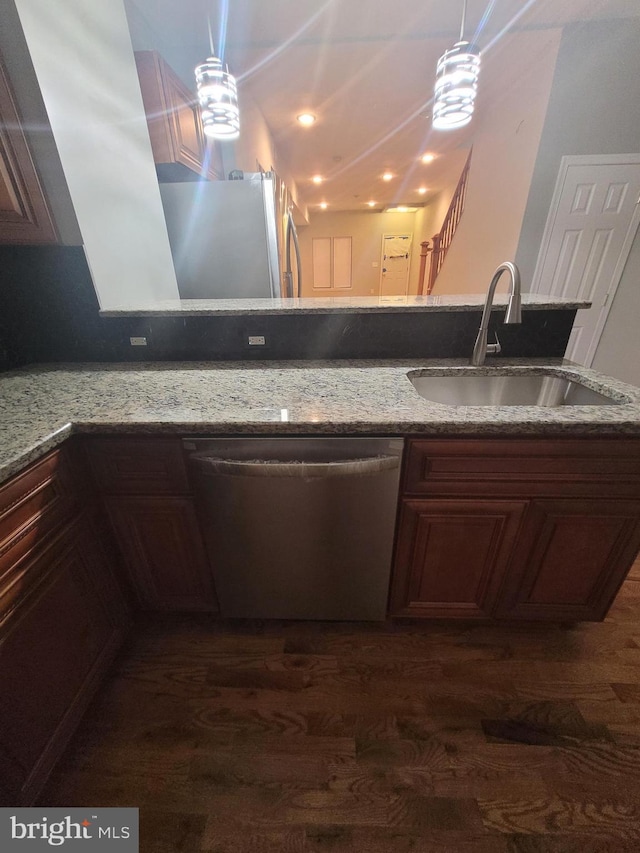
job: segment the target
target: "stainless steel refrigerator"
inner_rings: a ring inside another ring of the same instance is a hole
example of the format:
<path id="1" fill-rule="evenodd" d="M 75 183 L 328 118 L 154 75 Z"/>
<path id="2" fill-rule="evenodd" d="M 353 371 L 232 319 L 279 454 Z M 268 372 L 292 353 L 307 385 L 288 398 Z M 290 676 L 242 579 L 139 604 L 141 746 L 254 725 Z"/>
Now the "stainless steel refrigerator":
<path id="1" fill-rule="evenodd" d="M 273 172 L 246 174 L 243 180 L 160 183 L 160 189 L 180 297 L 184 299 L 203 299 L 268 298 L 284 296 L 298 296 L 301 280 L 299 251 L 293 218 L 281 182 Z"/>

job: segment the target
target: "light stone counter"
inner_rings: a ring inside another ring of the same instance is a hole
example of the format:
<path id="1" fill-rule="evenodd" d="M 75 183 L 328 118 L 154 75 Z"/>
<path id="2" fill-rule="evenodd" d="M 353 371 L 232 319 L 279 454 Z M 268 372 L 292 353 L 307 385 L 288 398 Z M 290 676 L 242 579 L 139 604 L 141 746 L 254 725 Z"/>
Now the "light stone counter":
<path id="1" fill-rule="evenodd" d="M 304 314 L 342 314 L 347 310 L 352 313 L 458 312 L 483 309 L 486 293 L 471 294 L 420 296 L 280 298 L 232 299 L 190 299 L 159 302 L 151 306 L 132 304 L 115 307 L 100 311 L 103 317 L 133 316 L 141 317 L 261 315 Z M 591 302 L 526 293 L 522 295 L 522 309 L 528 310 L 564 309 L 568 310 L 590 308 Z M 493 310 L 505 310 L 508 295 L 499 292 L 495 297 Z"/>
<path id="2" fill-rule="evenodd" d="M 560 359 L 542 359 L 531 361 L 502 359 L 484 368 L 470 368 L 465 360 L 426 361 L 236 362 L 131 364 L 84 364 L 33 366 L 0 375 L 0 482 L 8 478 L 74 433 L 265 435 L 287 434 L 484 435 L 617 435 L 640 436 L 640 390 Z M 560 407 L 453 407 L 428 402 L 418 395 L 406 375 L 411 371 L 495 373 L 506 368 L 511 372 L 549 370 L 619 399 L 621 405 Z"/>

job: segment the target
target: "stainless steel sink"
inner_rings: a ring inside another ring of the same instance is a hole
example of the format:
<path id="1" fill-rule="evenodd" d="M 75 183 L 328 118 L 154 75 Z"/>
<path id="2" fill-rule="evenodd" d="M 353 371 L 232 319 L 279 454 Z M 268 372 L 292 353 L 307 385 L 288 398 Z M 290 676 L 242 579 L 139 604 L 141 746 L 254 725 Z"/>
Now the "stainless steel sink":
<path id="1" fill-rule="evenodd" d="M 617 405 L 619 401 L 593 390 L 578 382 L 549 374 L 474 375 L 467 374 L 452 375 L 407 375 L 420 396 L 429 401 L 454 406 L 540 406 L 551 407 L 585 405 Z"/>

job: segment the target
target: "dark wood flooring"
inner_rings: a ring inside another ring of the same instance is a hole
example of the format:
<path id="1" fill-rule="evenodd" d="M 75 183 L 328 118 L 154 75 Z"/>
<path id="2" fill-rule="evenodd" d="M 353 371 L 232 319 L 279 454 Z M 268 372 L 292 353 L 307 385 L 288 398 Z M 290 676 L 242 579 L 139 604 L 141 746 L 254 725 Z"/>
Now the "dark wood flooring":
<path id="1" fill-rule="evenodd" d="M 604 623 L 572 626 L 521 626 L 436 624 L 389 626 L 302 623 L 221 625 L 199 618 L 141 624 L 91 709 L 40 802 L 49 806 L 139 806 L 141 821 L 141 852 L 204 851 L 211 853 L 445 853 L 640 851 L 640 560 Z"/>

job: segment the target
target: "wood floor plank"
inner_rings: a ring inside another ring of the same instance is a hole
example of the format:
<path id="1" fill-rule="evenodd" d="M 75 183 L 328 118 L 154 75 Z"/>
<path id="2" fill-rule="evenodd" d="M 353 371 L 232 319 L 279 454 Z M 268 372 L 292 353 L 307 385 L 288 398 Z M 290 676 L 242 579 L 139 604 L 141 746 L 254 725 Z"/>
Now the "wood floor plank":
<path id="1" fill-rule="evenodd" d="M 307 850 L 311 853 L 507 853 L 507 841 L 503 836 L 497 835 L 463 833 L 465 832 L 429 830 L 423 835 L 400 829 L 370 828 L 335 825 L 324 827 L 307 829 Z"/>
<path id="2" fill-rule="evenodd" d="M 214 790 L 218 789 L 227 791 L 244 786 L 280 786 L 289 790 L 293 788 L 318 788 L 328 785 L 331 774 L 332 759 L 328 756 L 303 754 L 299 755 L 284 754 L 280 752 L 265 752 L 258 744 L 256 750 L 250 753 L 238 754 L 238 750 L 230 749 L 212 754 L 197 755 L 190 761 L 189 778 L 201 787 L 204 783 Z"/>
<path id="3" fill-rule="evenodd" d="M 619 700 L 624 703 L 640 704 L 640 683 L 612 683 L 611 688 Z"/>
<path id="4" fill-rule="evenodd" d="M 515 835 L 508 837 L 507 846 L 507 853 L 637 853 L 637 843 L 633 841 L 623 841 L 615 832 L 608 835 L 591 832 L 587 834 L 577 833 L 562 836 L 540 835 Z"/>
<path id="5" fill-rule="evenodd" d="M 200 853 L 206 822 L 206 815 L 182 813 L 177 814 L 167 811 L 156 811 L 152 809 L 144 809 L 140 815 L 140 853 Z"/>
<path id="6" fill-rule="evenodd" d="M 183 713 L 194 728 L 202 730 L 211 738 L 219 738 L 226 742 L 233 742 L 276 734 L 288 737 L 309 734 L 308 714 L 284 707 L 282 701 L 279 707 L 273 709 L 251 708 L 240 708 L 192 700 L 183 708 Z M 329 736 L 334 733 L 326 732 Z"/>
<path id="7" fill-rule="evenodd" d="M 358 714 L 350 713 L 344 714 L 312 712 L 305 715 L 308 736 L 324 736 L 351 737 L 363 739 L 396 739 L 400 737 L 396 716 L 387 714 L 373 712 Z"/>
<path id="8" fill-rule="evenodd" d="M 533 681 L 525 681 L 517 680 L 514 684 L 515 693 L 518 698 L 539 701 L 552 701 L 556 700 L 567 701 L 602 701 L 615 700 L 617 697 L 610 683 L 606 682 L 593 683 L 547 680 L 543 675 L 540 679 Z"/>
<path id="9" fill-rule="evenodd" d="M 563 747 L 559 752 L 561 760 L 566 769 L 565 776 L 569 778 L 595 776 L 600 782 L 604 782 L 608 779 L 624 779 L 627 785 L 633 781 L 640 784 L 640 749 L 611 743 L 591 743 L 582 743 L 579 747 Z"/>
<path id="10" fill-rule="evenodd" d="M 239 821 L 223 823 L 215 817 L 209 817 L 198 850 L 202 853 L 309 853 L 304 827 L 289 827 L 257 828 Z"/>
<path id="11" fill-rule="evenodd" d="M 557 748 L 545 746 L 518 745 L 516 749 L 513 744 L 491 743 L 484 743 L 465 750 L 448 750 L 448 768 L 454 771 L 461 780 L 477 779 L 486 780 L 501 780 L 505 773 L 522 773 L 525 767 L 528 777 L 543 778 L 563 771 L 565 767 Z M 440 767 L 434 770 L 434 783 L 440 778 Z M 445 769 L 445 778 L 449 774 Z"/>
<path id="12" fill-rule="evenodd" d="M 444 744 L 438 737 L 434 736 L 428 739 L 420 740 L 378 740 L 356 739 L 356 756 L 358 764 L 362 765 L 391 766 L 411 766 L 429 769 L 436 767 L 449 766 L 449 757 Z"/>
<path id="13" fill-rule="evenodd" d="M 405 793 L 429 797 L 434 796 L 434 791 L 432 777 L 432 770 L 421 766 L 417 767 L 392 766 L 363 763 L 334 765 L 331 769 L 328 784 L 329 790 L 353 793 Z"/>
<path id="14" fill-rule="evenodd" d="M 597 832 L 613 833 L 624 842 L 640 841 L 640 802 L 625 801 L 623 796 L 571 799 L 554 796 L 546 798 L 486 800 L 478 797 L 478 802 L 484 825 L 488 830 L 512 834 L 529 833 L 536 835 L 565 834 L 592 829 Z"/>
<path id="15" fill-rule="evenodd" d="M 433 795 L 444 797 L 463 797 L 475 799 L 493 800 L 511 797 L 525 798 L 535 797 L 544 798 L 550 795 L 551 790 L 544 767 L 537 770 L 530 770 L 526 773 L 522 773 L 522 767 L 506 769 L 486 769 L 482 771 L 478 766 L 461 768 L 435 769 L 430 773 Z"/>
<path id="16" fill-rule="evenodd" d="M 482 728 L 487 740 L 497 742 L 558 746 L 570 746 L 587 741 L 614 741 L 613 737 L 605 725 L 584 723 L 578 724 L 558 723 L 552 724 L 507 717 L 498 719 L 482 719 Z"/>

